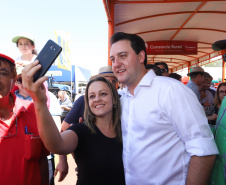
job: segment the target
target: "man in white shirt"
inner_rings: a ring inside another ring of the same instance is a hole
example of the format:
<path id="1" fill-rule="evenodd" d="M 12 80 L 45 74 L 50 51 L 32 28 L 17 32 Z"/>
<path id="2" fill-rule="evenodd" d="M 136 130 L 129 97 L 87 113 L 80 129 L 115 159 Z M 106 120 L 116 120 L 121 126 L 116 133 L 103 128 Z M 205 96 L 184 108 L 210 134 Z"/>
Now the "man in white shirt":
<path id="1" fill-rule="evenodd" d="M 112 69 L 119 82 L 126 85 L 125 93 L 121 96 L 122 113 L 122 117 L 123 159 L 126 183 L 128 185 L 135 185 L 139 184 L 146 185 L 157 185 L 155 184 L 170 185 L 202 185 L 207 184 L 215 160 L 215 156 L 218 152 L 212 133 L 208 125 L 206 117 L 202 107 L 198 101 L 194 93 L 180 82 L 169 78 L 158 76 L 152 70 L 148 72 L 145 68 L 147 62 L 147 58 L 144 40 L 135 34 L 128 34 L 120 32 L 113 35 L 111 39 L 111 47 L 110 56 L 112 63 Z"/>

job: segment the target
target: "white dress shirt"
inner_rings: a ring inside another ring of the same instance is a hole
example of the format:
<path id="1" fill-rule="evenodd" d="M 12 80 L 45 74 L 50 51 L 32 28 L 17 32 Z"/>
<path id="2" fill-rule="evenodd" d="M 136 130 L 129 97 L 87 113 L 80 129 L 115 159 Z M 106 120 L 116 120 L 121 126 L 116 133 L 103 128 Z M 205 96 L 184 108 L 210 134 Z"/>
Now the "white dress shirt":
<path id="1" fill-rule="evenodd" d="M 127 88 L 121 98 L 122 110 L 122 125 L 123 147 L 123 159 L 126 183 L 128 185 L 184 185 L 186 180 L 190 158 L 191 155 L 202 156 L 219 154 L 211 131 L 208 124 L 204 111 L 195 94 L 190 89 L 180 82 L 171 78 L 158 76 L 151 70 L 142 79 L 134 91 L 134 97 Z"/>

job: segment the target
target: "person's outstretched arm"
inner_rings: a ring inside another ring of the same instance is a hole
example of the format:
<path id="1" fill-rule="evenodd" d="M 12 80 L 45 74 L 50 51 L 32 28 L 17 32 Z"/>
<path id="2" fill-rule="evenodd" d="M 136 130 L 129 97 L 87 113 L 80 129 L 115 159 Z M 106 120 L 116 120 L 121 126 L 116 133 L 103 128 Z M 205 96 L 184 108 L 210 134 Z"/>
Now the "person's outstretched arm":
<path id="1" fill-rule="evenodd" d="M 47 77 L 43 77 L 39 79 L 34 83 L 33 81 L 33 77 L 36 72 L 42 67 L 38 63 L 38 61 L 35 61 L 25 67 L 22 72 L 23 85 L 26 89 L 31 97 L 32 97 L 34 104 L 39 134 L 44 144 L 49 151 L 53 153 L 60 154 L 66 154 L 70 153 L 75 150 L 77 146 L 78 138 L 76 133 L 72 131 L 67 131 L 60 134 L 48 109 L 46 103 L 47 99 L 43 82 L 47 80 L 49 78 Z"/>

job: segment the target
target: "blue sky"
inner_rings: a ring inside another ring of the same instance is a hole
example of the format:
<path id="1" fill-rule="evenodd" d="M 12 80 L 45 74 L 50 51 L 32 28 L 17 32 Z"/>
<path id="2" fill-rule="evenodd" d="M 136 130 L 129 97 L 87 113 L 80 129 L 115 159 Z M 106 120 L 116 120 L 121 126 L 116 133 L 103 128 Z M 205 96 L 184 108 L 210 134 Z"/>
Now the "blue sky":
<path id="1" fill-rule="evenodd" d="M 91 71 L 91 75 L 95 75 L 100 67 L 107 65 L 108 53 L 108 28 L 107 19 L 102 0 L 40 0 L 36 1 L 26 0 L 9 0 L 0 2 L 1 8 L 0 14 L 1 20 L 0 36 L 1 35 L 0 53 L 6 54 L 14 58 L 20 55 L 18 50 L 14 43 L 11 42 L 12 38 L 22 32 L 28 32 L 33 34 L 35 38 L 37 51 L 40 52 L 46 41 L 50 39 L 55 40 L 55 31 L 67 32 L 71 33 L 71 50 L 72 64 L 78 65 Z"/>

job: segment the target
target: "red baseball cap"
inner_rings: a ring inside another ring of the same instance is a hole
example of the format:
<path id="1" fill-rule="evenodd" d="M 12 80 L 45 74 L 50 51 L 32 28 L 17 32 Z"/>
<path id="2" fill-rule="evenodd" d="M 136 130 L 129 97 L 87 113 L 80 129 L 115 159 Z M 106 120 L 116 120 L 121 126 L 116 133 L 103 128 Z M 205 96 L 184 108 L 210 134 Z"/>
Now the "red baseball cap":
<path id="1" fill-rule="evenodd" d="M 11 58 L 10 57 L 0 53 L 0 58 L 3 58 L 13 63 L 14 65 L 15 63 L 15 61 Z"/>

